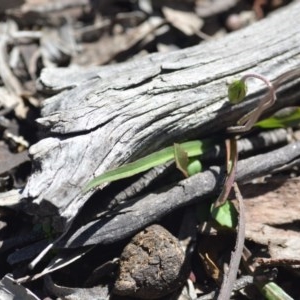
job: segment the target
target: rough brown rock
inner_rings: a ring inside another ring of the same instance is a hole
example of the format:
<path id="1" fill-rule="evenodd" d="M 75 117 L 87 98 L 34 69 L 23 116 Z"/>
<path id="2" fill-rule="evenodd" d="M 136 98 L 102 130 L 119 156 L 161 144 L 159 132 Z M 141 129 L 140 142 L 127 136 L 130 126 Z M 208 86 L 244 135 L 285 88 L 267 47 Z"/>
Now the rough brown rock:
<path id="1" fill-rule="evenodd" d="M 137 234 L 125 248 L 120 259 L 120 266 L 119 275 L 115 284 L 114 293 L 125 296 L 139 297 L 145 299 L 156 299 L 166 295 L 183 285 L 189 274 L 187 263 L 185 259 L 185 254 L 178 240 L 160 225 L 151 225 L 141 232 Z"/>

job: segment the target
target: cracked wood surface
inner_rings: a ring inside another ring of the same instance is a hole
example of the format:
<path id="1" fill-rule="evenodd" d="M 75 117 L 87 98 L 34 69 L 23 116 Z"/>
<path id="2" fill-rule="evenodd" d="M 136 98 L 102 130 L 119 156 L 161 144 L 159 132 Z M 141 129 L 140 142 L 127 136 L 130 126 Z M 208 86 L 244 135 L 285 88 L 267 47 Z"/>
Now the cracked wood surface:
<path id="1" fill-rule="evenodd" d="M 227 104 L 226 96 L 227 92 L 226 84 L 228 80 L 248 72 L 260 73 L 273 80 L 284 73 L 300 65 L 300 2 L 280 10 L 267 18 L 251 26 L 218 40 L 210 41 L 197 46 L 166 54 L 155 54 L 117 65 L 87 68 L 45 69 L 42 74 L 39 83 L 41 90 L 57 94 L 46 100 L 42 112 L 42 117 L 38 121 L 50 137 L 45 138 L 30 148 L 33 161 L 34 170 L 22 195 L 27 201 L 28 210 L 39 216 L 49 216 L 53 218 L 53 224 L 57 230 L 63 231 L 93 193 L 83 195 L 81 189 L 91 179 L 107 170 L 145 155 L 170 144 L 190 139 L 207 137 L 232 125 L 255 105 L 264 92 L 262 85 L 257 81 L 250 82 L 249 87 L 250 95 L 245 103 L 232 107 Z M 280 90 L 278 100 L 272 110 L 274 111 L 284 106 L 299 104 L 300 82 L 296 80 L 284 85 Z"/>

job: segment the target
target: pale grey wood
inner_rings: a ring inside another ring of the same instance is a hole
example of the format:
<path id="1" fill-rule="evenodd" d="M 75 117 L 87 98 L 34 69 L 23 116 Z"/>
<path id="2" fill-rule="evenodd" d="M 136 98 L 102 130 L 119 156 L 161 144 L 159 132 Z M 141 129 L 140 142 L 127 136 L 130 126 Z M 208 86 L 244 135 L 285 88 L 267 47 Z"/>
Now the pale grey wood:
<path id="1" fill-rule="evenodd" d="M 54 216 L 56 230 L 64 230 L 93 192 L 82 195 L 82 187 L 96 175 L 102 174 L 106 170 L 135 159 L 174 142 L 199 137 L 206 137 L 235 124 L 236 120 L 255 105 L 263 92 L 261 83 L 254 81 L 249 84 L 250 92 L 249 101 L 237 106 L 229 106 L 226 99 L 226 81 L 247 72 L 259 72 L 272 80 L 300 64 L 300 3 L 295 3 L 279 11 L 275 14 L 243 30 L 231 34 L 221 39 L 207 42 L 198 46 L 166 54 L 155 54 L 117 65 L 74 70 L 66 69 L 45 69 L 39 83 L 46 90 L 62 92 L 46 100 L 43 110 L 43 117 L 38 121 L 51 136 L 42 140 L 30 149 L 35 168 L 23 193 L 23 197 L 28 201 L 28 210 L 40 216 Z M 283 106 L 299 104 L 300 94 L 299 81 L 295 80 L 284 86 L 274 110 Z"/>
<path id="2" fill-rule="evenodd" d="M 16 210 L 18 210 L 21 205 L 21 203 L 20 190 L 16 189 L 14 189 L 9 191 L 0 193 L 0 206 L 6 207 L 10 207 Z"/>

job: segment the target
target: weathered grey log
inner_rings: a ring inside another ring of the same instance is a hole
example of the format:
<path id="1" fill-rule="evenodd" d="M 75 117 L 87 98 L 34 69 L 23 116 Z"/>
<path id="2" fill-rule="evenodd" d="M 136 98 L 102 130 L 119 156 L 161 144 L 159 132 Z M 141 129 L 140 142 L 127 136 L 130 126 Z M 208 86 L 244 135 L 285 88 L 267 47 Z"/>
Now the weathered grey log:
<path id="1" fill-rule="evenodd" d="M 95 176 L 102 173 L 106 170 L 145 155 L 174 142 L 199 137 L 207 137 L 232 125 L 255 105 L 264 91 L 261 84 L 254 80 L 249 87 L 251 94 L 245 103 L 231 107 L 226 102 L 226 81 L 249 71 L 260 73 L 273 80 L 284 73 L 300 65 L 300 4 L 296 3 L 285 8 L 273 15 L 245 29 L 218 40 L 207 42 L 198 46 L 166 54 L 155 54 L 129 62 L 111 66 L 97 67 L 86 69 L 45 69 L 39 81 L 44 90 L 54 92 L 63 91 L 44 102 L 43 117 L 38 121 L 51 136 L 42 140 L 30 149 L 35 169 L 23 193 L 23 197 L 27 199 L 28 210 L 40 216 L 53 216 L 55 229 L 63 231 L 93 192 L 82 195 L 82 187 Z M 300 81 L 295 80 L 283 86 L 273 110 L 289 105 L 300 104 Z"/>

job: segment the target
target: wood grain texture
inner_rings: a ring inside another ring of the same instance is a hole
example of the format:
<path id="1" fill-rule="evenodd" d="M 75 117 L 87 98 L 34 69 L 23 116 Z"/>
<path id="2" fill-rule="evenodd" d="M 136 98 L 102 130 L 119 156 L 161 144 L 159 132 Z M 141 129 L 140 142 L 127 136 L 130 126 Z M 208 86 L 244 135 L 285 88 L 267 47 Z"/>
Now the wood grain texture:
<path id="1" fill-rule="evenodd" d="M 64 230 L 93 192 L 83 195 L 81 191 L 83 186 L 94 177 L 109 169 L 143 156 L 170 144 L 197 137 L 202 138 L 224 130 L 227 126 L 234 125 L 237 120 L 257 103 L 264 91 L 261 84 L 256 81 L 250 82 L 249 87 L 251 93 L 245 103 L 235 106 L 228 106 L 226 98 L 226 81 L 248 72 L 258 72 L 273 80 L 287 71 L 300 65 L 300 4 L 296 3 L 243 30 L 231 34 L 221 39 L 207 42 L 198 46 L 166 54 L 154 54 L 128 62 L 111 66 L 67 69 L 45 69 L 42 74 L 39 83 L 42 90 L 57 94 L 46 100 L 39 122 L 49 136 L 31 147 L 30 152 L 33 161 L 34 171 L 23 193 L 23 197 L 27 200 L 28 210 L 40 216 L 52 216 L 55 228 L 60 231 Z M 278 99 L 272 111 L 284 106 L 299 104 L 300 87 L 299 79 L 282 86 Z"/>

